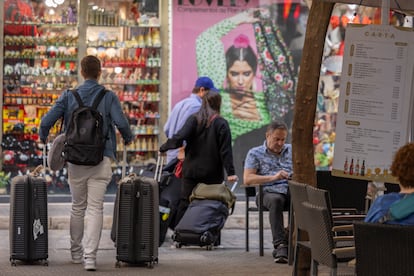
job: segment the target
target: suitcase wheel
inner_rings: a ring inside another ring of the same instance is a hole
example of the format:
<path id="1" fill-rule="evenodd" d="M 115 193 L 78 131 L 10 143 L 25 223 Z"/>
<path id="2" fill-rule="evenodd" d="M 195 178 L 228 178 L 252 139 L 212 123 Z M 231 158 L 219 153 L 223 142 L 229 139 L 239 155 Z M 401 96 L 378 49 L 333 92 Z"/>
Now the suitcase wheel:
<path id="1" fill-rule="evenodd" d="M 205 232 L 201 235 L 200 240 L 202 244 L 209 244 L 213 243 L 214 239 L 213 235 L 208 231 Z"/>
<path id="2" fill-rule="evenodd" d="M 152 269 L 154 268 L 154 262 L 152 261 L 147 263 L 147 268 Z"/>
<path id="3" fill-rule="evenodd" d="M 115 266 L 116 268 L 120 268 L 121 266 L 121 265 L 120 261 L 116 261 Z"/>
<path id="4" fill-rule="evenodd" d="M 209 244 L 211 245 L 207 245 L 206 247 L 207 251 L 211 251 L 213 249 L 213 245 Z"/>

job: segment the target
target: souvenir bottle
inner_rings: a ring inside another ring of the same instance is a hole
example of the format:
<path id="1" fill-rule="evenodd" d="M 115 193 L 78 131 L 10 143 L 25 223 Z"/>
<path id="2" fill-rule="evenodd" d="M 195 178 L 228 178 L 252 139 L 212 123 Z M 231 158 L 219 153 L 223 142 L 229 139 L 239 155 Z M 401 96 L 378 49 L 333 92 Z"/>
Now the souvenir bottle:
<path id="1" fill-rule="evenodd" d="M 346 157 L 344 165 L 344 174 L 347 174 L 348 172 L 348 157 Z"/>
<path id="2" fill-rule="evenodd" d="M 354 169 L 354 161 L 352 157 L 349 170 L 349 174 L 352 175 L 353 175 Z"/>
<path id="3" fill-rule="evenodd" d="M 365 175 L 365 160 L 363 160 L 361 167 L 360 175 L 363 176 Z"/>
<path id="4" fill-rule="evenodd" d="M 360 172 L 359 170 L 360 168 L 359 162 L 359 158 L 358 157 L 355 167 L 355 174 L 358 176 Z"/>

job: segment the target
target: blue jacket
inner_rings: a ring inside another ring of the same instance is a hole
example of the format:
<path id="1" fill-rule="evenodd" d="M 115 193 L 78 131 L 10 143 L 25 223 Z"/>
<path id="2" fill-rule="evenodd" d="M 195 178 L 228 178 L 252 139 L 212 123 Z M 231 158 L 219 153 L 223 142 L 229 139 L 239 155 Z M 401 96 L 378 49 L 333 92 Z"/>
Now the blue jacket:
<path id="1" fill-rule="evenodd" d="M 378 197 L 373 203 L 368 212 L 365 218 L 365 222 L 379 222 L 383 217 L 387 215 L 390 208 L 393 203 L 402 199 L 406 195 L 402 193 L 398 193 L 392 192 L 394 193 L 389 193 Z M 400 220 L 389 220 L 384 223 L 388 224 L 414 225 L 414 214 L 412 214 Z"/>
<path id="2" fill-rule="evenodd" d="M 111 91 L 107 91 L 104 97 L 98 106 L 98 110 L 103 114 L 104 128 L 104 133 L 107 133 L 107 140 L 104 153 L 105 156 L 115 159 L 116 153 L 116 138 L 114 126 L 119 130 L 125 142 L 128 143 L 134 139 L 127 119 L 124 114 L 118 97 Z M 62 93 L 53 106 L 41 120 L 39 134 L 41 141 L 46 141 L 49 134 L 50 129 L 60 117 L 64 116 L 64 127 L 67 129 L 72 112 L 79 106 L 74 96 L 71 91 L 67 90 Z M 88 106 L 92 105 L 94 99 L 103 86 L 98 84 L 97 80 L 86 80 L 83 84 L 78 87 L 78 92 L 84 104 Z"/>

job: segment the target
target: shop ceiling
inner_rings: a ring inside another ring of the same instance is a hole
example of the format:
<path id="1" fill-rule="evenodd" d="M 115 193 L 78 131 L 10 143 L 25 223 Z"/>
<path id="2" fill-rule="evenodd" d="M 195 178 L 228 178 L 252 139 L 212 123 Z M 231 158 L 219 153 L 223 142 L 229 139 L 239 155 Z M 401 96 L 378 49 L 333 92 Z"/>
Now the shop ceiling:
<path id="1" fill-rule="evenodd" d="M 414 16 L 414 1 L 412 0 L 389 0 L 390 5 L 390 9 L 398 11 L 404 14 Z M 377 7 L 381 7 L 382 5 L 382 0 L 342 0 L 338 1 L 334 0 L 323 0 L 326 2 L 342 3 L 347 4 L 355 4 L 359 5 Z"/>

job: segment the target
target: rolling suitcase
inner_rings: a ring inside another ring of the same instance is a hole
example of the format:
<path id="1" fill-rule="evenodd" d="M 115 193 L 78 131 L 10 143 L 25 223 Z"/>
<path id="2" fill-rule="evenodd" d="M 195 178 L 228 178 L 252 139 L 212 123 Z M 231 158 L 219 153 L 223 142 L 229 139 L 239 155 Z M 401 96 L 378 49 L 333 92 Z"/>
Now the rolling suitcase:
<path id="1" fill-rule="evenodd" d="M 13 266 L 16 265 L 16 260 L 20 260 L 27 263 L 39 262 L 48 266 L 48 224 L 47 201 L 47 185 L 44 177 L 39 176 L 42 166 L 38 166 L 30 175 L 15 176 L 11 181 L 10 202 L 9 234 L 10 248 L 10 261 Z"/>
<path id="2" fill-rule="evenodd" d="M 219 245 L 220 241 L 220 232 L 224 225 L 229 214 L 229 211 L 227 207 L 223 202 L 216 200 L 200 200 L 196 199 L 191 202 L 180 221 L 176 226 L 172 237 L 178 249 L 184 246 L 194 245 L 202 247 L 206 247 L 207 250 L 211 250 L 215 245 Z"/>
<path id="3" fill-rule="evenodd" d="M 139 265 L 146 265 L 150 268 L 153 268 L 155 263 L 158 263 L 159 227 L 159 198 L 158 185 L 157 181 L 152 178 L 137 175 L 132 173 L 122 179 L 119 183 L 116 198 L 116 207 L 117 211 L 116 216 L 115 230 L 116 234 L 116 267 L 120 267 L 122 262 Z"/>
<path id="4" fill-rule="evenodd" d="M 160 222 L 160 231 L 159 246 L 161 246 L 165 240 L 167 233 L 168 229 L 174 230 L 175 226 L 176 215 L 181 197 L 181 179 L 176 177 L 174 173 L 170 173 L 170 175 L 164 178 L 159 184 L 162 189 L 160 192 L 159 200 Z"/>
<path id="5" fill-rule="evenodd" d="M 182 218 L 175 227 L 173 236 L 172 236 L 177 248 L 181 248 L 183 246 L 194 245 L 202 247 L 206 247 L 207 250 L 211 250 L 215 246 L 220 245 L 220 237 L 221 229 L 223 228 L 228 216 L 231 214 L 234 208 L 234 206 L 231 207 L 231 212 L 230 214 L 229 207 L 225 203 L 219 200 L 207 199 L 193 199 L 190 203 Z M 236 181 L 231 188 L 231 192 L 234 192 L 237 185 Z"/>

